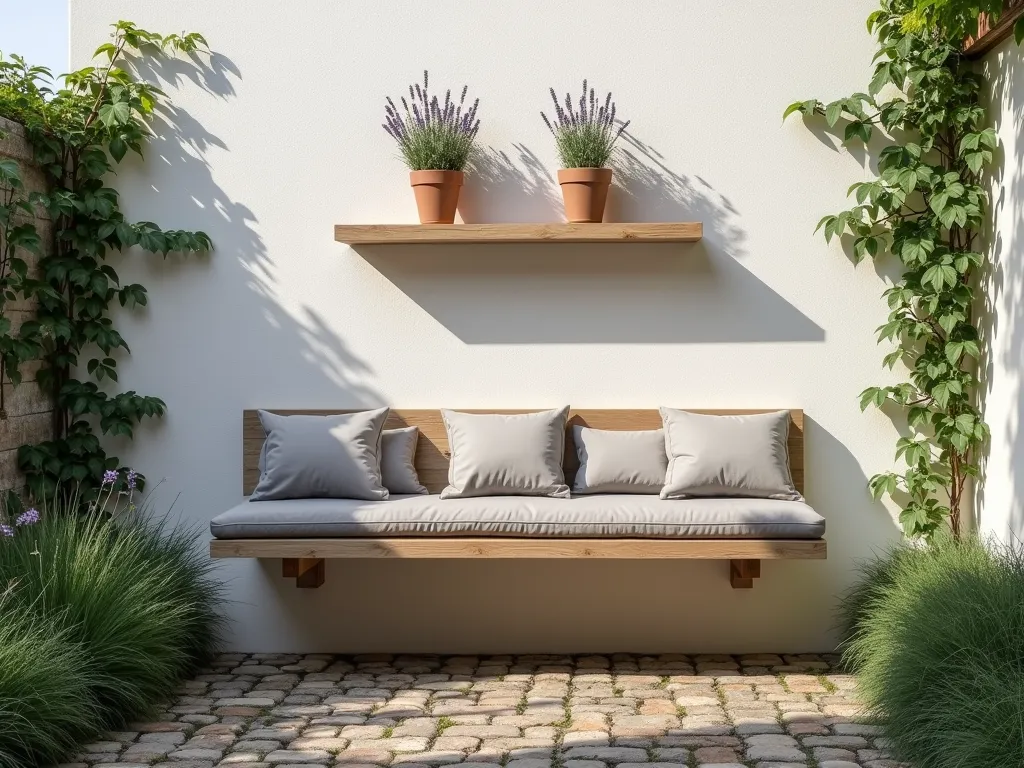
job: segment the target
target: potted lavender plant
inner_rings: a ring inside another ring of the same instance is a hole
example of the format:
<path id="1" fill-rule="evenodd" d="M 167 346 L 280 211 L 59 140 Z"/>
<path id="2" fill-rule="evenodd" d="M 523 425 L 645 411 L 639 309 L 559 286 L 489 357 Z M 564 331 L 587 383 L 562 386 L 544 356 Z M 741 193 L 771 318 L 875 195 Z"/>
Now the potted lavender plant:
<path id="1" fill-rule="evenodd" d="M 601 222 L 613 173 L 611 168 L 606 167 L 612 156 L 615 144 L 629 123 L 616 124 L 616 107 L 609 92 L 602 105 L 598 102 L 594 89 L 588 89 L 585 79 L 578 104 L 574 106 L 570 95 L 566 95 L 563 109 L 552 87 L 550 92 L 554 105 L 554 121 L 550 120 L 542 111 L 541 116 L 555 138 L 556 146 L 563 168 L 558 171 L 558 180 L 562 191 L 566 217 L 569 222 Z"/>
<path id="2" fill-rule="evenodd" d="M 402 110 L 388 96 L 385 111 L 384 129 L 399 145 L 402 158 L 410 170 L 410 179 L 414 192 L 421 224 L 454 223 L 460 190 L 464 180 L 464 170 L 473 154 L 480 123 L 476 116 L 479 98 L 467 109 L 465 103 L 468 86 L 464 87 L 458 104 L 451 100 L 451 90 L 446 92 L 443 102 L 428 93 L 428 74 L 425 70 L 422 87 L 418 84 L 409 87 L 409 103 L 404 97 L 400 99 Z"/>

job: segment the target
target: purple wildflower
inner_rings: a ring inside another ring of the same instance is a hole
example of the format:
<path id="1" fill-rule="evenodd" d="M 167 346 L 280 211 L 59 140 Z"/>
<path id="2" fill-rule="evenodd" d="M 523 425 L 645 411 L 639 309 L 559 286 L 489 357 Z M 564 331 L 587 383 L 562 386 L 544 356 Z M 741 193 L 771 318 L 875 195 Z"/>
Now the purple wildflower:
<path id="1" fill-rule="evenodd" d="M 14 529 L 10 526 L 6 524 L 0 524 L 0 536 L 7 537 L 14 537 L 15 533 Z"/>
<path id="2" fill-rule="evenodd" d="M 15 521 L 15 526 L 23 526 L 36 524 L 40 518 L 40 513 L 34 508 L 30 508 L 17 517 Z"/>
<path id="3" fill-rule="evenodd" d="M 110 485 L 116 482 L 118 479 L 119 473 L 115 470 L 108 470 L 104 472 L 102 480 L 102 486 Z"/>
<path id="4" fill-rule="evenodd" d="M 138 474 L 134 469 L 130 469 L 127 471 L 126 478 L 127 487 L 130 491 L 134 491 L 136 489 Z"/>

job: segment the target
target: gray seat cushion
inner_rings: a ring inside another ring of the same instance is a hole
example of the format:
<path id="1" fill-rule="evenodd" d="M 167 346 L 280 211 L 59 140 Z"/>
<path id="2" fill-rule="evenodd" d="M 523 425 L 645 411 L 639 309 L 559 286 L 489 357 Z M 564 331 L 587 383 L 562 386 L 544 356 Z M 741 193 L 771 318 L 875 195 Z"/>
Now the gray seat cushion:
<path id="1" fill-rule="evenodd" d="M 395 496 L 388 500 L 312 499 L 245 502 L 211 520 L 213 536 L 223 539 L 252 538 L 311 538 L 401 536 L 453 536 L 677 538 L 783 538 L 818 539 L 824 534 L 825 520 L 804 502 L 767 499 L 727 498 L 668 500 L 642 495 L 590 495 L 567 498 L 499 496 L 441 500 L 438 495 Z"/>

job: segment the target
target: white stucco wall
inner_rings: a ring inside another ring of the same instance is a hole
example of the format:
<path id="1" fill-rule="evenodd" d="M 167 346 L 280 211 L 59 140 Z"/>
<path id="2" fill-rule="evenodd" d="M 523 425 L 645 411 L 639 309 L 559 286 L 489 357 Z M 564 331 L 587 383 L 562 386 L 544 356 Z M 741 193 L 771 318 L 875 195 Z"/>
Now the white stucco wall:
<path id="1" fill-rule="evenodd" d="M 579 407 L 803 407 L 807 415 L 807 498 L 829 521 L 827 562 L 767 562 L 753 591 L 731 590 L 723 562 L 329 562 L 325 587 L 300 591 L 280 577 L 278 562 L 230 561 L 223 568 L 232 593 L 230 646 L 249 650 L 366 651 L 807 651 L 831 649 L 836 595 L 851 582 L 854 562 L 898 535 L 888 510 L 868 498 L 865 476 L 890 467 L 896 431 L 883 414 L 860 414 L 856 396 L 865 386 L 885 381 L 873 331 L 886 317 L 879 277 L 869 263 L 857 267 L 811 232 L 821 215 L 842 209 L 847 185 L 865 177 L 864 158 L 780 115 L 797 98 L 832 98 L 865 88 L 874 45 L 863 29 L 871 3 L 575 0 L 518 2 L 355 0 L 339 2 L 92 0 L 72 4 L 72 63 L 82 65 L 118 17 L 158 31 L 199 30 L 217 51 L 210 68 L 166 63 L 150 74 L 167 90 L 172 104 L 143 165 L 126 166 L 117 177 L 128 216 L 208 231 L 218 250 L 204 259 L 118 258 L 124 276 L 151 288 L 149 309 L 117 319 L 134 353 L 121 365 L 123 386 L 165 398 L 170 413 L 121 454 L 163 486 L 157 492 L 198 525 L 240 500 L 240 420 L 245 407 L 552 407 L 568 402 Z M 555 152 L 538 112 L 548 107 L 548 87 L 576 91 L 582 78 L 613 92 L 635 138 L 609 210 L 619 220 L 703 220 L 705 240 L 688 247 L 542 245 L 356 252 L 332 240 L 334 223 L 414 222 L 415 210 L 405 171 L 381 127 L 383 96 L 397 95 L 427 67 L 435 84 L 468 85 L 481 102 L 485 164 L 464 188 L 463 214 L 472 221 L 547 221 L 560 219 Z"/>
<path id="2" fill-rule="evenodd" d="M 1024 51 L 1008 38 L 985 57 L 983 68 L 989 86 L 986 96 L 991 119 L 997 130 L 1000 144 L 991 181 L 992 218 L 987 240 L 991 265 L 984 278 L 984 296 L 981 301 L 982 327 L 987 337 L 988 357 L 984 371 L 983 402 L 992 437 L 985 469 L 985 480 L 979 492 L 978 516 L 980 529 L 1005 541 L 1024 541 L 1024 368 L 1024 155 Z"/>

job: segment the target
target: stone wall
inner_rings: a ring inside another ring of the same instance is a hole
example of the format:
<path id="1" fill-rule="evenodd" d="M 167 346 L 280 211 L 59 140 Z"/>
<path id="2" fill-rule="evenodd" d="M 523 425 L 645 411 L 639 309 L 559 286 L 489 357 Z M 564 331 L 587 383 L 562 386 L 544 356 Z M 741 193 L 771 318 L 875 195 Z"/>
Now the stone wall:
<path id="1" fill-rule="evenodd" d="M 53 404 L 35 384 L 35 372 L 39 366 L 31 364 L 23 368 L 24 382 L 15 389 L 8 382 L 3 383 L 4 396 L 4 408 L 0 415 L 0 491 L 24 488 L 24 481 L 17 469 L 17 448 L 22 444 L 44 440 L 52 435 Z M 16 123 L 0 118 L 0 159 L 12 158 L 19 162 L 22 176 L 28 191 L 42 191 L 45 187 L 45 178 L 42 170 L 32 164 L 32 151 L 24 135 L 24 130 Z M 4 310 L 5 316 L 11 319 L 14 330 L 32 315 L 32 306 L 22 301 L 8 303 Z M 45 246 L 50 248 L 52 225 L 43 210 L 36 213 L 36 224 Z M 25 252 L 18 254 L 33 266 L 38 259 L 34 254 Z"/>

